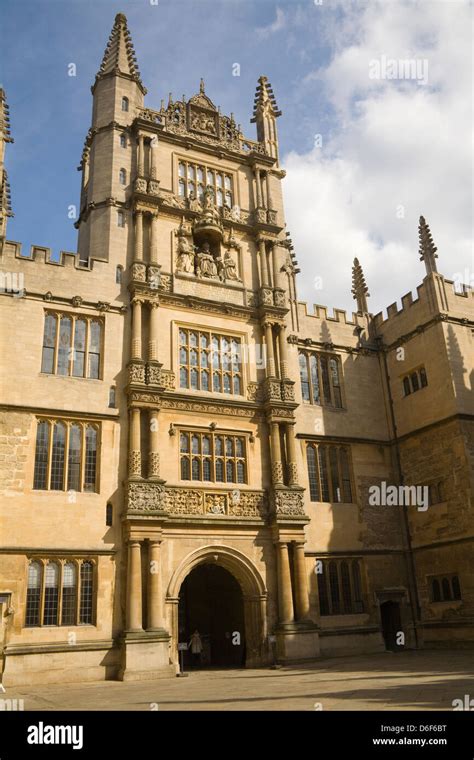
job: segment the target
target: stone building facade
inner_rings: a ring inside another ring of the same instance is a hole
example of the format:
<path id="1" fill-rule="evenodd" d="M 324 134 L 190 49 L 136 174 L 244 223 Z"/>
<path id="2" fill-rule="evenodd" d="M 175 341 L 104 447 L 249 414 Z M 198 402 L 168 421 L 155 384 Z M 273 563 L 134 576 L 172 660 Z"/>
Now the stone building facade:
<path id="1" fill-rule="evenodd" d="M 5 95 L 1 92 L 1 373 L 0 652 L 4 685 L 103 679 L 142 679 L 173 675 L 180 669 L 178 647 L 198 628 L 203 642 L 202 665 L 260 666 L 311 660 L 321 656 L 420 646 L 472 646 L 474 642 L 473 366 L 474 301 L 470 289 L 457 290 L 438 270 L 429 226 L 420 218 L 420 253 L 427 271 L 415 299 L 409 293 L 384 316 L 369 314 L 367 288 L 359 261 L 354 262 L 353 289 L 358 311 L 351 316 L 316 305 L 311 313 L 296 297 L 297 262 L 285 224 L 276 122 L 280 113 L 267 77 L 259 78 L 252 121 L 257 126 L 257 141 L 246 139 L 234 118 L 223 115 L 205 92 L 204 82 L 191 100 L 172 100 L 155 112 L 144 105 L 145 95 L 125 17 L 118 14 L 94 85 L 92 124 L 84 144 L 77 253 L 62 252 L 58 260 L 38 245 L 22 255 L 20 243 L 6 240 L 6 220 L 11 213 L 4 161 L 4 145 L 11 141 Z"/>

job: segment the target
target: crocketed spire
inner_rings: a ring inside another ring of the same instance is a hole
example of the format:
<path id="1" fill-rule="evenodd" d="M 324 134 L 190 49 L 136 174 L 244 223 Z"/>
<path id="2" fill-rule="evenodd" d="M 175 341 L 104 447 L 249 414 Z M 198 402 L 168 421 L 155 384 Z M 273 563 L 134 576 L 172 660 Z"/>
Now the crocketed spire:
<path id="1" fill-rule="evenodd" d="M 352 293 L 357 303 L 357 310 L 361 313 L 368 313 L 368 309 L 367 298 L 370 296 L 362 268 L 357 258 L 355 258 L 353 263 L 352 276 Z"/>
<path id="2" fill-rule="evenodd" d="M 419 235 L 419 247 L 420 261 L 424 261 L 427 274 L 434 272 L 437 272 L 436 258 L 438 258 L 436 253 L 437 249 L 434 244 L 429 226 L 423 216 L 420 216 L 418 229 Z"/>

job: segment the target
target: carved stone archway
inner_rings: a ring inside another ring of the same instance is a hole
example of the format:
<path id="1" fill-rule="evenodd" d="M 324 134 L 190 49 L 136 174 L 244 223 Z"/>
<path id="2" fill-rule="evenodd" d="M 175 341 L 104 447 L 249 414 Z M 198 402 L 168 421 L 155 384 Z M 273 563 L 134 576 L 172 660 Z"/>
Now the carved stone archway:
<path id="1" fill-rule="evenodd" d="M 241 587 L 244 607 L 246 650 L 246 667 L 255 667 L 265 664 L 268 659 L 266 601 L 267 603 L 267 592 L 262 578 L 256 567 L 247 556 L 232 547 L 221 545 L 208 545 L 195 550 L 185 557 L 173 573 L 168 587 L 165 601 L 172 639 L 171 644 L 171 658 L 178 666 L 178 608 L 180 588 L 186 577 L 198 566 L 211 563 L 219 565 L 231 573 Z"/>

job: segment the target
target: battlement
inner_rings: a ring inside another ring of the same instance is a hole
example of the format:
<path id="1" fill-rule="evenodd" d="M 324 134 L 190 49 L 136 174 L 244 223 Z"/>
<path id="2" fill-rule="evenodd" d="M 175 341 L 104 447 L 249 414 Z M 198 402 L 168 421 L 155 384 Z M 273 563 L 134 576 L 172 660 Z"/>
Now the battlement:
<path id="1" fill-rule="evenodd" d="M 298 301 L 298 307 L 299 315 L 304 318 L 306 317 L 318 319 L 325 321 L 330 321 L 348 325 L 353 327 L 359 324 L 360 316 L 362 316 L 354 312 L 352 314 L 352 319 L 349 319 L 346 310 L 340 309 L 334 307 L 332 308 L 333 316 L 328 315 L 328 307 L 318 304 L 313 304 L 313 313 L 308 312 L 308 302 Z"/>
<path id="2" fill-rule="evenodd" d="M 1 259 L 4 263 L 7 259 L 15 259 L 27 262 L 33 262 L 39 264 L 48 264 L 57 267 L 61 267 L 72 268 L 83 271 L 92 271 L 94 264 L 94 258 L 87 261 L 81 261 L 77 252 L 60 251 L 59 255 L 59 259 L 54 259 L 50 248 L 35 245 L 31 245 L 29 255 L 22 255 L 22 245 L 20 242 L 7 240 L 5 242 Z"/>
<path id="3" fill-rule="evenodd" d="M 469 306 L 458 299 L 474 298 L 474 288 L 469 285 L 444 278 L 444 276 L 436 273 L 428 276 L 423 281 L 416 289 L 416 298 L 410 291 L 401 297 L 401 309 L 396 301 L 387 307 L 385 317 L 383 311 L 379 312 L 373 316 L 373 323 L 377 329 L 387 326 L 390 321 L 404 316 L 411 317 L 415 320 L 422 321 L 420 310 L 426 310 L 430 312 L 436 311 L 446 313 L 452 312 L 456 315 L 461 309 L 464 313 Z M 473 305 L 473 317 L 474 315 L 474 303 Z M 436 283 L 438 287 L 433 287 Z"/>

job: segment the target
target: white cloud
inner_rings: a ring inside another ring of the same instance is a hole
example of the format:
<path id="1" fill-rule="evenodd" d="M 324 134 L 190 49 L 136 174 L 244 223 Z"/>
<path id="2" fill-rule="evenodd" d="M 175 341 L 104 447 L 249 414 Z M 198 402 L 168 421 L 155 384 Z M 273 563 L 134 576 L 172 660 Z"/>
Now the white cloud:
<path id="1" fill-rule="evenodd" d="M 417 220 L 422 213 L 429 223 L 439 255 L 438 268 L 449 278 L 468 267 L 474 272 L 474 262 L 471 258 L 471 151 L 470 147 L 471 107 L 470 13 L 468 2 L 430 3 L 414 0 L 400 0 L 396 3 L 373 2 L 363 7 L 344 4 L 344 19 L 327 25 L 326 36 L 334 52 L 328 67 L 307 74 L 304 87 L 322 86 L 336 115 L 337 127 L 331 134 L 323 135 L 323 146 L 303 155 L 292 152 L 283 158 L 287 174 L 284 186 L 287 219 L 302 272 L 299 283 L 300 299 L 351 309 L 355 306 L 350 295 L 352 259 L 357 256 L 362 263 L 372 296 L 368 307 L 373 311 L 380 310 L 420 283 L 426 271 L 418 256 Z M 406 80 L 374 80 L 369 78 L 369 61 L 382 57 L 397 59 L 426 59 L 429 73 L 427 86 Z M 316 276 L 323 277 L 323 291 L 318 291 L 310 286 Z"/>
<path id="2" fill-rule="evenodd" d="M 286 17 L 285 13 L 281 8 L 277 7 L 276 12 L 276 17 L 274 21 L 269 25 L 265 27 L 261 27 L 256 29 L 257 35 L 262 38 L 267 38 L 276 33 L 280 31 L 285 27 L 286 21 Z"/>

